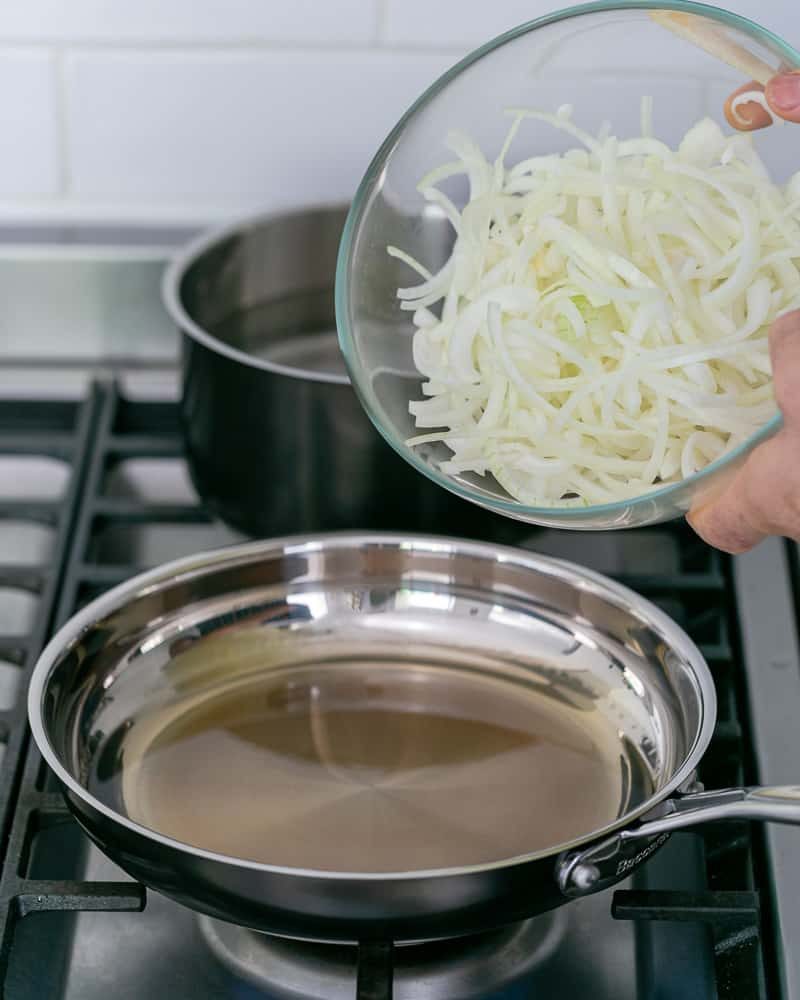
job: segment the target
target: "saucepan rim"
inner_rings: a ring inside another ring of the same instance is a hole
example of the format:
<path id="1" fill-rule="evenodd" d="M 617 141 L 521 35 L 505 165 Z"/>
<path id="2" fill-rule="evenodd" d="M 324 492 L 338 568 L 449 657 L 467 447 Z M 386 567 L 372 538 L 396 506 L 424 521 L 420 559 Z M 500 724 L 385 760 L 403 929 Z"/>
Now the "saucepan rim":
<path id="1" fill-rule="evenodd" d="M 231 237 L 246 234 L 270 224 L 285 222 L 297 217 L 325 213 L 341 213 L 343 224 L 349 208 L 349 203 L 332 201 L 313 205 L 299 206 L 280 211 L 244 214 L 239 218 L 203 232 L 174 255 L 163 272 L 161 283 L 162 301 L 173 322 L 184 333 L 206 348 L 231 360 L 252 368 L 298 380 L 348 386 L 352 384 L 348 374 L 329 373 L 271 362 L 234 347 L 215 336 L 194 318 L 184 304 L 182 293 L 183 281 L 191 269 L 207 252 Z M 331 273 L 331 287 L 334 288 L 335 264 Z"/>
<path id="2" fill-rule="evenodd" d="M 440 536 L 382 532 L 335 532 L 300 535 L 243 543 L 178 559 L 144 572 L 102 594 L 72 617 L 49 641 L 33 670 L 28 693 L 28 713 L 32 733 L 40 752 L 67 792 L 97 813 L 131 833 L 184 854 L 242 870 L 333 881 L 394 882 L 456 877 L 511 868 L 583 848 L 633 826 L 641 817 L 679 792 L 690 780 L 711 739 L 716 720 L 717 704 L 713 679 L 703 656 L 688 635 L 664 612 L 632 590 L 596 572 L 570 562 L 507 546 Z M 433 553 L 447 549 L 459 554 L 505 562 L 556 575 L 566 582 L 623 604 L 646 618 L 688 665 L 699 708 L 699 722 L 689 750 L 663 787 L 610 824 L 551 848 L 477 865 L 399 872 L 353 872 L 320 870 L 272 865 L 206 850 L 160 834 L 114 810 L 93 795 L 69 771 L 54 748 L 44 721 L 44 706 L 51 680 L 63 656 L 94 624 L 131 601 L 168 585 L 221 567 L 277 554 L 290 555 L 363 544 L 418 547 Z"/>

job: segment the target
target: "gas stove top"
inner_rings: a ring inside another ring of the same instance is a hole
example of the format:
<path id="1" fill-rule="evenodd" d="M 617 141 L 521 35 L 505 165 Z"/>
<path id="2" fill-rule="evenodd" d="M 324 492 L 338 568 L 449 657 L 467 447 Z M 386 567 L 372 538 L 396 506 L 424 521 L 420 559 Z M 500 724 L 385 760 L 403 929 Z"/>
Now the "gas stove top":
<path id="1" fill-rule="evenodd" d="M 204 511 L 187 478 L 175 403 L 148 399 L 95 367 L 93 378 L 73 363 L 73 378 L 52 376 L 51 385 L 69 385 L 69 400 L 0 398 L 0 840 L 3 865 L 0 881 L 0 979 L 6 999 L 179 1000 L 355 997 L 356 950 L 272 940 L 208 921 L 132 882 L 93 847 L 70 816 L 28 736 L 24 702 L 26 679 L 49 633 L 89 599 L 146 566 L 242 539 Z M 631 1000 L 800 998 L 800 839 L 795 829 L 729 823 L 677 835 L 620 890 L 595 895 L 528 923 L 465 941 L 395 949 L 395 997 L 527 1000 L 554 997 Z M 620 534 L 584 535 L 532 529 L 505 524 L 501 541 L 574 560 L 617 578 L 652 599 L 691 633 L 713 669 L 719 698 L 719 722 L 700 775 L 708 787 L 794 781 L 800 765 L 800 670 L 792 579 L 796 563 L 794 547 L 772 539 L 747 556 L 731 560 L 709 550 L 682 524 Z M 41 385 L 42 357 L 30 366 L 33 389 Z M 150 371 L 143 380 L 151 397 L 161 384 Z M 383 997 L 378 984 L 362 983 L 363 996 Z M 378 970 L 383 957 L 366 956 Z M 8 373 L 0 388 L 8 396 Z"/>

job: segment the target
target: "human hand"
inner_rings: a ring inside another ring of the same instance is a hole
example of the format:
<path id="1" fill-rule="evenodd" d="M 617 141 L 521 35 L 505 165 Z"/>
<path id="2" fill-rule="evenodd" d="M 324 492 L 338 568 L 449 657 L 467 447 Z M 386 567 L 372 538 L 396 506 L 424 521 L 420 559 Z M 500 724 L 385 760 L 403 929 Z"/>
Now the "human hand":
<path id="1" fill-rule="evenodd" d="M 771 325 L 769 340 L 776 398 L 784 419 L 784 425 L 774 436 L 757 447 L 748 457 L 725 490 L 717 499 L 688 515 L 689 524 L 710 545 L 732 554 L 745 552 L 769 535 L 781 535 L 800 540 L 800 309 L 782 316 Z"/>
<path id="2" fill-rule="evenodd" d="M 780 72 L 770 80 L 765 87 L 753 82 L 743 85 L 731 94 L 725 104 L 724 110 L 727 121 L 733 127 L 741 131 L 753 131 L 772 125 L 772 117 L 766 109 L 754 101 L 744 102 L 734 110 L 732 104 L 736 97 L 747 92 L 759 91 L 764 93 L 766 101 L 773 114 L 787 121 L 800 123 L 800 70 Z"/>

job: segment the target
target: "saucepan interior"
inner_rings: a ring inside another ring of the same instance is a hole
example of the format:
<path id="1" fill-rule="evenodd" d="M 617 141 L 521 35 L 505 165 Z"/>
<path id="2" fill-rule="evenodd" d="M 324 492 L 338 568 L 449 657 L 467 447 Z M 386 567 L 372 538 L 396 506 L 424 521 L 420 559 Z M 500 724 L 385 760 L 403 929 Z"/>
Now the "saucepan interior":
<path id="1" fill-rule="evenodd" d="M 390 877 L 511 864 L 560 851 L 628 823 L 687 780 L 706 745 L 714 716 L 713 686 L 699 651 L 673 622 L 639 596 L 583 569 L 521 551 L 453 540 L 370 535 L 336 535 L 254 543 L 173 563 L 117 588 L 88 607 L 54 639 L 34 674 L 30 704 L 34 733 L 55 772 L 92 819 L 199 856 L 227 859 L 233 865 L 320 874 Z"/>

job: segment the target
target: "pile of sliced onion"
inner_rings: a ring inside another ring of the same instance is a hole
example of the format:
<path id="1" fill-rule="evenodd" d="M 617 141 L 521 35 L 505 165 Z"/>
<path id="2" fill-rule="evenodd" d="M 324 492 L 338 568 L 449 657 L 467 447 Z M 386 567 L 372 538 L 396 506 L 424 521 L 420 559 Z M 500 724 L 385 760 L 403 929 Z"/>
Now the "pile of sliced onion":
<path id="1" fill-rule="evenodd" d="M 782 313 L 800 306 L 800 172 L 783 189 L 772 183 L 748 135 L 726 136 L 711 119 L 694 125 L 675 151 L 651 135 L 651 100 L 642 100 L 642 135 L 636 138 L 594 137 L 574 125 L 569 106 L 554 114 L 512 110 L 512 129 L 498 159 L 491 163 L 466 135 L 451 133 L 446 142 L 456 158 L 422 179 L 418 190 L 452 222 L 456 236 L 451 256 L 435 275 L 400 249 L 387 248 L 423 277 L 421 284 L 397 290 L 401 308 L 413 312 L 413 361 L 423 377 L 422 398 L 409 404 L 420 434 L 407 442 L 414 447 L 442 441 L 453 454 L 440 464 L 443 473 L 491 475 L 519 502 L 540 506 L 597 504 L 630 498 L 690 476 L 750 436 L 776 412 L 767 339 L 769 324 Z M 562 155 L 536 156 L 507 167 L 505 159 L 516 132 L 530 120 L 567 132 L 583 145 Z M 460 173 L 469 181 L 469 199 L 461 211 L 437 185 Z"/>

